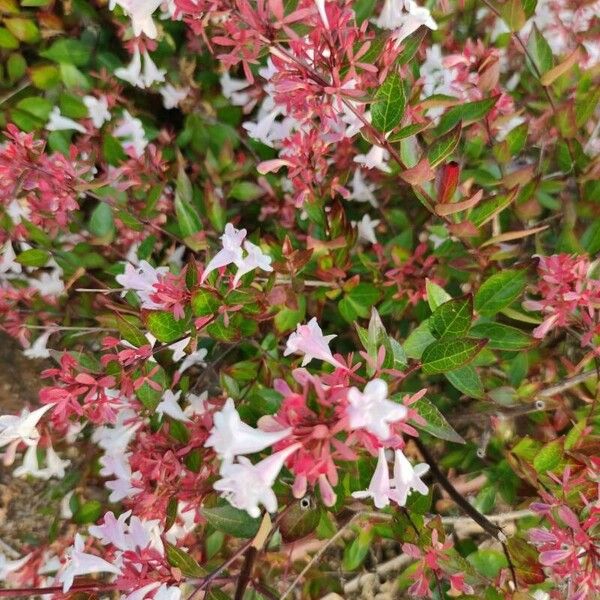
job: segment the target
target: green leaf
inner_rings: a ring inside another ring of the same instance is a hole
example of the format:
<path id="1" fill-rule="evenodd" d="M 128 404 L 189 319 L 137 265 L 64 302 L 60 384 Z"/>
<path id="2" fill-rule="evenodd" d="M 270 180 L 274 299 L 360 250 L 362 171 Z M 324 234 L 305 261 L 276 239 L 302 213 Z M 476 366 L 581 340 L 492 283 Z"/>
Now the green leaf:
<path id="1" fill-rule="evenodd" d="M 497 273 L 488 278 L 480 287 L 475 296 L 474 303 L 475 310 L 482 316 L 492 316 L 501 310 L 507 307 L 515 301 L 522 293 L 527 283 L 525 270 L 508 269 Z"/>
<path id="2" fill-rule="evenodd" d="M 176 319 L 172 313 L 165 311 L 146 311 L 146 325 L 149 331 L 160 341 L 166 343 L 171 343 L 186 336 L 189 332 L 190 322 L 189 318 Z"/>
<path id="3" fill-rule="evenodd" d="M 464 444 L 465 440 L 454 430 L 434 404 L 425 398 L 421 398 L 410 406 L 427 422 L 423 425 L 419 424 L 415 424 L 416 427 L 428 433 L 437 438 L 456 443 Z"/>
<path id="4" fill-rule="evenodd" d="M 166 387 L 166 375 L 164 369 L 159 366 L 157 370 L 150 379 L 159 384 L 159 389 L 153 389 L 146 380 L 136 391 L 136 395 L 146 409 L 153 411 L 162 399 L 163 391 Z M 156 363 L 147 362 L 133 374 L 136 379 L 143 376 L 148 376 L 156 367 Z"/>
<path id="5" fill-rule="evenodd" d="M 88 500 L 76 510 L 73 515 L 73 521 L 78 524 L 84 524 L 95 523 L 100 517 L 103 511 L 102 503 L 97 500 Z"/>
<path id="6" fill-rule="evenodd" d="M 386 79 L 382 86 L 376 91 L 371 107 L 372 123 L 379 131 L 388 132 L 395 128 L 400 122 L 404 113 L 406 102 L 404 87 L 398 74 L 392 72 Z"/>
<path id="7" fill-rule="evenodd" d="M 534 64 L 540 74 L 543 74 L 551 69 L 554 65 L 552 51 L 548 43 L 540 31 L 535 23 L 534 24 L 528 40 L 527 47 Z"/>
<path id="8" fill-rule="evenodd" d="M 549 443 L 542 447 L 533 460 L 533 468 L 540 474 L 545 474 L 549 471 L 555 470 L 561 463 L 561 462 L 564 455 L 563 442 L 560 438 Z"/>
<path id="9" fill-rule="evenodd" d="M 255 536 L 258 531 L 261 522 L 260 518 L 252 518 L 246 511 L 240 510 L 228 504 L 222 506 L 210 508 L 200 508 L 200 512 L 205 519 L 216 529 L 239 538 L 251 538 Z"/>
<path id="10" fill-rule="evenodd" d="M 171 566 L 178 568 L 185 577 L 202 577 L 206 575 L 206 570 L 201 567 L 193 557 L 191 557 L 188 553 L 168 542 L 165 542 L 165 552 L 167 560 Z"/>
<path id="11" fill-rule="evenodd" d="M 460 121 L 449 133 L 438 139 L 428 148 L 427 156 L 430 166 L 433 168 L 444 162 L 455 150 L 460 140 L 462 128 Z"/>
<path id="12" fill-rule="evenodd" d="M 238 182 L 235 182 L 231 188 L 229 193 L 229 197 L 241 201 L 250 201 L 255 200 L 264 195 L 265 191 L 258 184 L 248 181 L 242 181 Z"/>
<path id="13" fill-rule="evenodd" d="M 370 283 L 358 283 L 339 303 L 339 309 L 341 314 L 349 323 L 353 323 L 359 317 L 365 318 L 369 316 L 371 307 L 380 299 L 380 292 L 378 288 Z"/>
<path id="14" fill-rule="evenodd" d="M 502 1 L 498 0 L 489 0 L 490 3 L 501 16 L 510 30 L 514 32 L 520 31 L 526 23 L 527 17 L 522 0 L 506 0 Z"/>
<path id="15" fill-rule="evenodd" d="M 274 323 L 276 328 L 279 333 L 283 333 L 295 329 L 298 323 L 302 322 L 305 318 L 306 310 L 306 297 L 303 295 L 296 298 L 297 302 L 297 308 L 291 308 L 287 306 L 283 306 L 275 316 Z"/>
<path id="16" fill-rule="evenodd" d="M 175 209 L 179 228 L 181 235 L 185 238 L 193 235 L 202 229 L 202 224 L 199 216 L 192 204 L 193 191 L 191 183 L 184 170 L 180 169 L 177 181 L 177 186 L 175 196 Z"/>
<path id="17" fill-rule="evenodd" d="M 486 344 L 486 340 L 455 339 L 451 340 L 438 340 L 426 348 L 422 356 L 422 370 L 424 374 L 428 374 L 443 373 L 454 370 L 471 362 Z"/>
<path id="18" fill-rule="evenodd" d="M 439 135 L 445 134 L 454 128 L 462 121 L 463 126 L 481 119 L 486 116 L 489 111 L 493 108 L 498 100 L 499 96 L 495 96 L 481 100 L 467 103 L 452 107 L 441 117 L 440 122 L 436 129 L 436 134 Z"/>
<path id="19" fill-rule="evenodd" d="M 425 320 L 416 327 L 410 334 L 404 343 L 404 350 L 408 358 L 416 359 L 420 359 L 425 349 L 437 340 L 432 334 L 429 325 L 429 320 Z"/>
<path id="20" fill-rule="evenodd" d="M 89 223 L 89 230 L 94 236 L 106 240 L 107 242 L 111 240 L 114 234 L 115 230 L 112 208 L 110 205 L 104 202 L 100 202 L 92 212 Z"/>
<path id="21" fill-rule="evenodd" d="M 221 304 L 221 301 L 216 293 L 202 289 L 201 289 L 194 293 L 191 299 L 191 303 L 193 314 L 196 316 L 207 316 L 215 313 Z"/>
<path id="22" fill-rule="evenodd" d="M 91 54 L 91 48 L 79 40 L 66 38 L 62 38 L 57 40 L 47 49 L 40 52 L 40 56 L 54 61 L 58 63 L 64 63 L 79 66 L 84 66 L 89 62 Z"/>
<path id="23" fill-rule="evenodd" d="M 149 343 L 147 339 L 139 327 L 138 328 L 137 318 L 130 315 L 126 315 L 122 316 L 118 314 L 116 316 L 116 324 L 117 328 L 121 334 L 122 338 L 126 340 L 138 348 Z"/>
<path id="24" fill-rule="evenodd" d="M 0 28 L 0 48 L 11 49 L 17 49 L 19 46 L 19 41 L 8 29 L 4 28 Z"/>
<path id="25" fill-rule="evenodd" d="M 30 74 L 32 82 L 37 89 L 47 90 L 60 82 L 60 76 L 57 67 L 53 65 L 41 65 L 34 67 L 30 70 Z"/>
<path id="26" fill-rule="evenodd" d="M 445 376 L 453 386 L 467 396 L 479 399 L 483 398 L 485 394 L 482 382 L 475 368 L 471 365 L 466 365 L 458 369 L 445 373 Z"/>
<path id="27" fill-rule="evenodd" d="M 501 569 L 508 567 L 508 562 L 503 552 L 491 549 L 480 549 L 472 553 L 467 558 L 468 562 L 482 575 L 490 579 L 494 579 L 497 576 Z"/>
<path id="28" fill-rule="evenodd" d="M 361 529 L 357 537 L 344 550 L 342 562 L 342 569 L 345 571 L 352 571 L 358 568 L 363 562 L 367 556 L 374 536 L 372 529 Z"/>
<path id="29" fill-rule="evenodd" d="M 470 331 L 469 336 L 476 338 L 488 338 L 488 348 L 492 349 L 510 351 L 517 351 L 527 349 L 533 341 L 529 335 L 517 328 L 498 323 L 481 323 L 474 326 Z"/>
<path id="30" fill-rule="evenodd" d="M 516 194 L 516 189 L 507 194 L 497 195 L 482 202 L 472 209 L 468 217 L 469 221 L 477 227 L 481 227 L 491 220 L 496 215 L 508 207 L 515 198 Z"/>
<path id="31" fill-rule="evenodd" d="M 40 33 L 36 24 L 31 20 L 21 17 L 5 18 L 4 23 L 6 27 L 19 41 L 27 43 L 34 43 L 40 41 Z"/>
<path id="32" fill-rule="evenodd" d="M 447 301 L 436 308 L 429 320 L 430 328 L 439 338 L 450 337 L 459 337 L 467 333 L 471 324 L 473 309 L 473 299 L 471 295 Z"/>
<path id="33" fill-rule="evenodd" d="M 443 288 L 434 282 L 426 278 L 426 287 L 427 299 L 431 312 L 435 311 L 440 305 L 452 299 L 452 296 L 446 292 Z"/>
<path id="34" fill-rule="evenodd" d="M 31 267 L 42 267 L 46 265 L 50 257 L 50 255 L 48 251 L 40 249 L 31 248 L 19 254 L 16 258 L 16 262 L 24 266 Z"/>
<path id="35" fill-rule="evenodd" d="M 19 53 L 11 53 L 6 63 L 6 68 L 9 80 L 13 83 L 20 79 L 25 73 L 27 68 L 27 64 L 23 56 Z M 0 47 L 2 47 L 1 38 L 1 28 L 0 31 Z"/>

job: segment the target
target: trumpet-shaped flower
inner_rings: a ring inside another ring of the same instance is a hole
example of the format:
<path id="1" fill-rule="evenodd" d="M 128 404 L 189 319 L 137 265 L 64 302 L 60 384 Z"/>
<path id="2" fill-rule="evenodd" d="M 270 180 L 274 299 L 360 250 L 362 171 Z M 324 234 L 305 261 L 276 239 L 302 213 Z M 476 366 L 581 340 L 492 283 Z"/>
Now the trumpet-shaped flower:
<path id="1" fill-rule="evenodd" d="M 103 572 L 116 574 L 120 574 L 121 570 L 100 557 L 90 554 L 84 552 L 84 539 L 80 534 L 76 534 L 74 544 L 71 548 L 67 550 L 67 562 L 65 566 L 58 575 L 58 580 L 63 586 L 63 593 L 65 593 L 72 587 L 75 576 L 86 575 Z"/>
<path id="2" fill-rule="evenodd" d="M 387 162 L 389 159 L 389 154 L 386 149 L 375 144 L 366 154 L 359 154 L 354 157 L 354 162 L 363 165 L 368 169 L 372 169 L 375 168 L 387 173 L 390 172 L 390 168 Z"/>
<path id="3" fill-rule="evenodd" d="M 24 443 L 29 446 L 36 446 L 40 436 L 36 426 L 44 414 L 54 407 L 53 402 L 31 412 L 27 409 L 24 409 L 19 416 L 9 415 L 0 416 L 0 448 L 16 441 Z"/>
<path id="4" fill-rule="evenodd" d="M 352 222 L 353 225 L 356 226 L 358 234 L 358 239 L 373 244 L 377 243 L 375 228 L 382 222 L 378 219 L 373 219 L 366 213 L 359 222 Z"/>
<path id="5" fill-rule="evenodd" d="M 390 485 L 389 470 L 384 448 L 380 447 L 378 451 L 378 460 L 377 465 L 367 490 L 354 492 L 352 494 L 353 497 L 361 499 L 372 497 L 376 508 L 383 508 L 389 505 L 391 489 Z"/>
<path id="6" fill-rule="evenodd" d="M 146 261 L 141 261 L 139 265 L 135 266 L 129 263 L 125 266 L 125 271 L 123 274 L 116 276 L 116 281 L 126 290 L 135 291 L 139 298 L 144 308 L 153 309 L 161 308 L 155 302 L 151 300 L 151 295 L 155 293 L 154 284 L 158 282 L 160 277 L 169 272 L 168 267 L 162 267 L 154 268 Z"/>
<path id="7" fill-rule="evenodd" d="M 244 248 L 247 252 L 247 255 L 240 260 L 236 261 L 235 263 L 238 269 L 235 275 L 233 283 L 235 287 L 243 275 L 257 268 L 269 272 L 273 271 L 273 267 L 271 266 L 272 258 L 268 255 L 262 252 L 260 247 L 247 240 L 244 243 Z"/>
<path id="8" fill-rule="evenodd" d="M 224 465 L 221 470 L 221 479 L 216 482 L 213 487 L 233 506 L 241 510 L 246 510 L 250 516 L 255 518 L 261 515 L 259 505 L 263 505 L 269 513 L 275 512 L 277 508 L 277 499 L 272 489 L 274 483 L 286 459 L 299 448 L 301 444 L 293 444 L 253 465 L 246 457 L 240 457 L 238 462 Z"/>
<path id="9" fill-rule="evenodd" d="M 222 410 L 213 415 L 214 425 L 204 447 L 212 447 L 225 463 L 230 463 L 235 456 L 256 453 L 288 437 L 293 430 L 289 428 L 279 431 L 272 431 L 268 432 L 253 428 L 242 421 L 232 399 L 228 398 Z"/>
<path id="10" fill-rule="evenodd" d="M 381 440 L 387 440 L 391 435 L 390 424 L 405 419 L 408 413 L 407 409 L 404 405 L 388 400 L 388 387 L 386 382 L 381 379 L 375 379 L 367 383 L 362 393 L 355 386 L 348 391 L 348 400 L 349 404 L 346 411 L 351 429 L 364 429 L 376 436 Z"/>
<path id="11" fill-rule="evenodd" d="M 108 108 L 108 103 L 106 97 L 101 95 L 100 99 L 90 95 L 83 96 L 83 101 L 88 111 L 89 117 L 90 117 L 95 128 L 99 129 L 106 122 L 111 121 L 111 114 Z"/>
<path id="12" fill-rule="evenodd" d="M 401 450 L 395 450 L 394 475 L 392 484 L 393 490 L 390 496 L 399 506 L 405 506 L 408 495 L 414 490 L 424 495 L 428 494 L 428 489 L 425 483 L 420 478 L 429 471 L 429 465 L 425 463 L 418 464 L 413 467 Z"/>
<path id="13" fill-rule="evenodd" d="M 142 156 L 147 145 L 148 141 L 145 136 L 145 132 L 141 120 L 132 116 L 126 109 L 112 135 L 120 140 L 123 147 L 126 151 L 133 151 L 134 156 L 138 158 Z"/>
<path id="14" fill-rule="evenodd" d="M 174 394 L 171 390 L 166 390 L 162 397 L 161 401 L 156 408 L 156 413 L 163 415 L 167 415 L 172 418 L 179 421 L 190 421 L 178 403 L 178 400 L 181 394 L 181 390 Z"/>
<path id="15" fill-rule="evenodd" d="M 224 233 L 221 238 L 223 248 L 209 261 L 204 270 L 201 279 L 202 284 L 205 280 L 210 272 L 233 263 L 237 263 L 241 262 L 243 253 L 242 248 L 242 243 L 245 238 L 247 233 L 246 229 L 237 230 L 231 223 L 227 223 Z"/>
<path id="16" fill-rule="evenodd" d="M 143 59 L 144 64 L 142 76 L 144 87 L 151 87 L 155 83 L 162 83 L 165 79 L 165 70 L 159 69 L 152 59 L 147 51 L 144 51 L 143 55 Z"/>
<path id="17" fill-rule="evenodd" d="M 189 88 L 175 88 L 171 83 L 167 83 L 159 89 L 159 91 L 163 99 L 163 106 L 167 109 L 175 108 L 180 102 L 186 98 L 189 92 Z"/>
<path id="18" fill-rule="evenodd" d="M 423 25 L 432 30 L 437 30 L 437 25 L 428 9 L 420 6 L 412 0 L 386 0 L 379 16 L 374 22 L 380 27 L 384 29 L 395 30 L 393 35 L 397 45 Z"/>
<path id="19" fill-rule="evenodd" d="M 352 188 L 351 193 L 348 199 L 360 202 L 369 202 L 374 208 L 378 208 L 378 203 L 373 192 L 375 191 L 376 186 L 367 182 L 363 177 L 361 169 L 357 168 L 354 172 L 352 182 Z"/>
<path id="20" fill-rule="evenodd" d="M 47 346 L 49 338 L 55 331 L 51 328 L 49 328 L 36 339 L 33 344 L 24 350 L 23 353 L 26 357 L 31 359 L 48 358 L 50 357 L 50 352 Z"/>
<path id="21" fill-rule="evenodd" d="M 144 79 L 141 72 L 142 67 L 141 54 L 139 48 L 136 46 L 133 53 L 132 59 L 127 67 L 119 67 L 114 72 L 115 76 L 127 82 L 133 86 L 143 88 L 145 87 Z"/>
<path id="22" fill-rule="evenodd" d="M 62 115 L 58 106 L 55 106 L 52 110 L 49 116 L 49 119 L 46 125 L 46 129 L 49 131 L 75 130 L 81 133 L 85 133 L 86 131 L 85 127 L 73 120 Z"/>
<path id="23" fill-rule="evenodd" d="M 137 37 L 143 34 L 152 39 L 157 38 L 157 32 L 156 25 L 152 19 L 152 15 L 162 2 L 162 0 L 116 0 L 112 7 L 117 4 L 122 7 L 125 13 L 129 16 L 134 35 Z"/>
<path id="24" fill-rule="evenodd" d="M 305 354 L 301 366 L 306 366 L 313 359 L 318 359 L 329 363 L 336 367 L 345 368 L 342 364 L 334 358 L 329 346 L 329 342 L 337 336 L 335 334 L 324 336 L 322 331 L 314 316 L 308 323 L 303 325 L 298 324 L 296 331 L 291 334 L 288 338 L 284 355 L 287 356 L 293 353 Z"/>

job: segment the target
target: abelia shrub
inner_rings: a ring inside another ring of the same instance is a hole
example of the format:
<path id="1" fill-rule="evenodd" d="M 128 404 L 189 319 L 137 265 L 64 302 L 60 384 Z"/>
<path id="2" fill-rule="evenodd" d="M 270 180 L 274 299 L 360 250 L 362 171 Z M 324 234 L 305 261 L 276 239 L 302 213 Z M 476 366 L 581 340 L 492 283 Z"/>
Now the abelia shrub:
<path id="1" fill-rule="evenodd" d="M 600 595 L 599 451 L 600 229 L 600 3 L 586 0 L 486 0 L 466 3 L 412 0 L 202 0 L 71 2 L 0 0 L 0 327 L 33 363 L 41 379 L 38 405 L 0 406 L 0 445 L 3 466 L 13 479 L 38 480 L 52 521 L 48 531 L 5 540 L 0 526 L 0 596 L 61 598 L 80 594 L 136 600 L 362 597 L 593 599 Z"/>

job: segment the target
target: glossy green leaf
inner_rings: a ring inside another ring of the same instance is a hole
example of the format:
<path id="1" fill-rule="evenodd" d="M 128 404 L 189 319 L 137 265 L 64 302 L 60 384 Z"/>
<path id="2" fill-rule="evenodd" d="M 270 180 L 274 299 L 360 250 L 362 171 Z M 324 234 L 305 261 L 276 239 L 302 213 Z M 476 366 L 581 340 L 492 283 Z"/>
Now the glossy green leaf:
<path id="1" fill-rule="evenodd" d="M 541 32 L 539 30 L 536 24 L 534 22 L 528 41 L 527 45 L 529 53 L 539 73 L 543 74 L 552 69 L 554 64 L 552 51 L 548 43 Z"/>
<path id="2" fill-rule="evenodd" d="M 453 386 L 464 394 L 470 397 L 481 399 L 484 397 L 485 393 L 482 381 L 473 365 L 467 365 L 445 373 L 444 375 Z"/>
<path id="3" fill-rule="evenodd" d="M 479 120 L 485 117 L 489 111 L 493 108 L 498 100 L 499 96 L 495 96 L 482 100 L 465 103 L 452 107 L 444 113 L 440 120 L 440 122 L 436 129 L 436 134 L 439 135 L 445 134 L 454 128 L 462 121 L 463 126 Z"/>
<path id="4" fill-rule="evenodd" d="M 210 508 L 200 508 L 200 512 L 205 519 L 216 529 L 233 536 L 241 538 L 252 538 L 258 531 L 261 522 L 260 518 L 252 518 L 246 511 L 235 508 L 228 504 L 226 505 Z"/>
<path id="5" fill-rule="evenodd" d="M 166 343 L 171 343 L 186 336 L 189 332 L 190 328 L 190 323 L 189 318 L 176 319 L 172 313 L 165 311 L 147 311 L 145 317 L 147 329 L 160 341 Z"/>
<path id="6" fill-rule="evenodd" d="M 492 316 L 501 310 L 513 303 L 523 292 L 527 283 L 525 270 L 508 269 L 494 274 L 485 281 L 480 287 L 475 296 L 474 303 L 475 310 L 481 315 L 486 316 Z"/>
<path id="7" fill-rule="evenodd" d="M 391 73 L 377 91 L 371 104 L 372 125 L 382 132 L 388 132 L 395 128 L 400 122 L 404 113 L 406 103 L 406 99 L 403 85 L 399 75 L 395 73 Z"/>
<path id="8" fill-rule="evenodd" d="M 435 309 L 429 321 L 431 331 L 439 338 L 450 337 L 462 337 L 469 329 L 471 324 L 473 309 L 473 298 L 470 296 L 451 300 L 442 304 Z"/>
<path id="9" fill-rule="evenodd" d="M 425 349 L 422 356 L 422 370 L 424 374 L 428 374 L 443 373 L 454 370 L 471 362 L 486 344 L 486 340 L 454 339 L 450 340 L 438 340 Z"/>
<path id="10" fill-rule="evenodd" d="M 46 250 L 31 248 L 19 254 L 16 258 L 16 262 L 24 266 L 31 267 L 41 267 L 45 266 L 50 258 L 50 254 Z"/>
<path id="11" fill-rule="evenodd" d="M 416 424 L 415 426 L 437 438 L 460 444 L 464 444 L 465 440 L 455 431 L 435 405 L 426 398 L 422 398 L 410 406 L 425 420 L 426 424 Z"/>
<path id="12" fill-rule="evenodd" d="M 187 577 L 198 578 L 206 575 L 206 570 L 201 567 L 195 559 L 184 550 L 175 546 L 169 542 L 165 542 L 165 553 L 167 560 L 170 565 L 179 569 L 183 575 Z"/>
<path id="13" fill-rule="evenodd" d="M 524 332 L 514 327 L 498 323 L 481 323 L 474 326 L 470 331 L 469 336 L 476 338 L 488 338 L 488 348 L 491 349 L 511 351 L 517 351 L 526 349 L 532 344 L 532 338 Z"/>
<path id="14" fill-rule="evenodd" d="M 428 150 L 427 156 L 430 166 L 433 168 L 444 162 L 448 158 L 450 157 L 458 145 L 461 135 L 462 127 L 460 121 L 458 124 L 445 135 L 435 141 Z"/>

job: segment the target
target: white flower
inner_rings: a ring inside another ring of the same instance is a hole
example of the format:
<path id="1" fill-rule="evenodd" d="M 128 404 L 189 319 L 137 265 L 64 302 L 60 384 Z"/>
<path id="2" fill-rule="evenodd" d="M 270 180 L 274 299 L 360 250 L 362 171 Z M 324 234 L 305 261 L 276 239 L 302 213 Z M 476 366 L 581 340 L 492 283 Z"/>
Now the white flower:
<path id="1" fill-rule="evenodd" d="M 115 76 L 127 82 L 131 85 L 137 87 L 144 88 L 145 86 L 144 80 L 141 73 L 142 64 L 141 63 L 141 54 L 139 48 L 136 46 L 133 53 L 132 59 L 127 67 L 119 67 L 114 72 Z"/>
<path id="2" fill-rule="evenodd" d="M 240 457 L 238 463 L 227 463 L 222 466 L 221 473 L 222 478 L 216 482 L 213 486 L 231 505 L 241 510 L 246 510 L 250 516 L 255 518 L 261 515 L 259 505 L 263 505 L 267 511 L 272 513 L 277 510 L 277 499 L 272 489 L 274 483 L 286 459 L 299 448 L 301 444 L 293 444 L 254 465 L 246 457 Z"/>
<path id="3" fill-rule="evenodd" d="M 143 34 L 152 39 L 157 38 L 157 31 L 156 26 L 152 18 L 154 12 L 162 2 L 164 0 L 117 0 L 111 3 L 111 10 L 117 4 L 121 6 L 126 14 L 130 17 L 133 32 L 136 37 Z"/>
<path id="4" fill-rule="evenodd" d="M 131 511 L 127 511 L 116 518 L 112 512 L 105 513 L 102 525 L 89 527 L 89 533 L 98 539 L 104 545 L 111 544 L 121 551 L 134 551 L 150 547 L 155 549 L 163 555 L 164 549 L 161 539 L 161 529 L 159 520 L 143 520 L 136 516 L 131 516 Z M 129 524 L 125 523 L 129 517 Z"/>
<path id="5" fill-rule="evenodd" d="M 223 408 L 213 415 L 213 427 L 204 445 L 206 447 L 212 447 L 225 463 L 231 462 L 235 456 L 256 453 L 282 440 L 291 434 L 292 428 L 269 432 L 253 428 L 242 421 L 232 399 L 228 398 Z"/>
<path id="6" fill-rule="evenodd" d="M 382 446 L 378 452 L 378 460 L 377 465 L 367 490 L 354 492 L 352 494 L 353 497 L 361 499 L 372 497 L 376 508 L 383 508 L 389 505 L 389 501 L 391 489 L 390 487 L 389 468 L 385 454 L 385 450 Z"/>
<path id="7" fill-rule="evenodd" d="M 281 107 L 274 107 L 273 109 L 261 115 L 262 109 L 259 113 L 257 121 L 245 121 L 242 126 L 247 131 L 249 136 L 268 146 L 273 147 L 275 142 L 281 140 L 281 124 L 276 120 L 282 113 Z"/>
<path id="8" fill-rule="evenodd" d="M 373 193 L 376 189 L 376 185 L 368 183 L 363 177 L 361 169 L 357 168 L 354 172 L 352 182 L 352 188 L 351 193 L 348 199 L 357 201 L 358 202 L 369 202 L 374 208 L 378 208 L 378 203 Z"/>
<path id="9" fill-rule="evenodd" d="M 116 574 L 120 574 L 121 570 L 100 557 L 83 552 L 84 548 L 84 540 L 80 534 L 76 534 L 73 546 L 67 550 L 67 563 L 58 575 L 57 580 L 63 584 L 63 593 L 65 593 L 72 587 L 75 576 L 104 572 Z"/>
<path id="10" fill-rule="evenodd" d="M 10 217 L 14 224 L 18 224 L 21 223 L 23 218 L 28 219 L 31 212 L 29 207 L 27 203 L 22 199 L 13 199 L 5 208 L 6 213 Z"/>
<path id="11" fill-rule="evenodd" d="M 246 229 L 237 230 L 231 223 L 227 223 L 224 233 L 221 238 L 223 248 L 209 261 L 203 272 L 201 279 L 202 284 L 209 274 L 214 270 L 241 260 L 243 254 L 242 247 L 242 243 L 245 238 L 247 233 Z"/>
<path id="12" fill-rule="evenodd" d="M 395 30 L 393 35 L 397 45 L 423 25 L 432 30 L 437 30 L 437 25 L 433 19 L 430 12 L 427 8 L 418 6 L 413 0 L 386 0 L 380 16 L 374 21 L 376 25 L 384 29 Z"/>
<path id="13" fill-rule="evenodd" d="M 359 154 L 354 157 L 354 162 L 364 165 L 368 169 L 376 168 L 386 173 L 390 172 L 390 168 L 387 162 L 389 159 L 389 154 L 386 149 L 374 144 L 367 154 Z"/>
<path id="14" fill-rule="evenodd" d="M 20 570 L 23 565 L 27 563 L 32 556 L 33 555 L 29 554 L 19 559 L 15 560 L 8 560 L 4 554 L 0 553 L 0 581 L 5 581 L 10 573 Z"/>
<path id="15" fill-rule="evenodd" d="M 189 92 L 189 87 L 181 88 L 175 88 L 171 83 L 167 83 L 159 89 L 159 91 L 163 99 L 163 106 L 167 109 L 175 108 L 182 100 L 186 98 Z"/>
<path id="16" fill-rule="evenodd" d="M 416 491 L 423 495 L 428 494 L 428 489 L 425 483 L 420 478 L 429 471 L 429 465 L 425 463 L 421 463 L 413 467 L 405 456 L 401 450 L 395 450 L 395 456 L 393 486 L 393 491 L 390 497 L 401 506 L 405 506 L 408 495 L 413 491 Z"/>
<path id="17" fill-rule="evenodd" d="M 157 591 L 154 596 L 154 600 L 180 600 L 181 596 L 181 591 L 179 587 L 173 586 L 169 586 L 163 583 Z"/>
<path id="18" fill-rule="evenodd" d="M 294 353 L 305 354 L 301 366 L 306 366 L 311 360 L 315 358 L 329 363 L 336 367 L 344 368 L 342 364 L 334 358 L 329 347 L 329 342 L 337 336 L 335 334 L 324 336 L 314 316 L 308 323 L 304 325 L 298 324 L 296 331 L 291 334 L 287 341 L 284 357 Z"/>
<path id="19" fill-rule="evenodd" d="M 207 349 L 203 348 L 200 348 L 195 351 L 185 357 L 185 358 L 177 369 L 177 373 L 181 374 L 191 367 L 195 365 L 206 366 L 205 359 L 208 353 Z"/>
<path id="20" fill-rule="evenodd" d="M 359 222 L 352 222 L 352 226 L 353 225 L 357 227 L 358 235 L 358 239 L 364 241 L 368 242 L 372 244 L 377 244 L 377 240 L 376 236 L 375 229 L 380 223 L 379 219 L 372 220 L 368 214 L 365 214 Z"/>
<path id="21" fill-rule="evenodd" d="M 187 337 L 174 343 L 169 345 L 168 348 L 173 351 L 172 358 L 173 362 L 178 362 L 182 360 L 186 356 L 185 349 L 189 343 L 192 337 Z"/>
<path id="22" fill-rule="evenodd" d="M 37 290 L 42 296 L 51 297 L 55 297 L 59 296 L 63 293 L 65 288 L 63 279 L 62 278 L 63 273 L 61 267 L 55 267 L 49 272 L 42 272 L 38 278 L 28 278 L 28 282 L 29 286 Z"/>
<path id="23" fill-rule="evenodd" d="M 121 600 L 146 600 L 149 593 L 157 588 L 161 585 L 160 582 L 153 582 L 146 585 L 125 595 L 121 595 Z"/>
<path id="24" fill-rule="evenodd" d="M 145 87 L 151 87 L 155 83 L 160 83 L 164 82 L 164 78 L 166 71 L 158 68 L 151 58 L 147 50 L 144 50 L 143 57 L 144 66 L 142 75 L 143 81 Z"/>
<path id="25" fill-rule="evenodd" d="M 133 117 L 127 110 L 125 110 L 120 121 L 113 132 L 113 136 L 120 139 L 123 147 L 126 151 L 132 149 L 135 157 L 141 157 L 148 143 L 145 137 L 145 132 L 141 120 Z"/>
<path id="26" fill-rule="evenodd" d="M 137 416 L 133 410 L 127 408 L 119 411 L 117 417 L 116 423 L 112 426 L 105 425 L 95 428 L 92 434 L 92 441 L 94 442 L 107 453 L 121 455 L 125 453 L 130 442 L 133 438 L 136 432 L 142 425 L 142 421 L 132 421 Z"/>
<path id="27" fill-rule="evenodd" d="M 257 268 L 269 272 L 273 271 L 273 267 L 271 266 L 272 258 L 268 255 L 262 252 L 260 247 L 247 240 L 244 243 L 244 248 L 248 254 L 241 259 L 236 260 L 235 263 L 238 268 L 233 281 L 233 285 L 236 286 L 243 275 Z"/>
<path id="28" fill-rule="evenodd" d="M 155 268 L 143 259 L 137 267 L 130 263 L 126 264 L 124 273 L 115 277 L 116 281 L 127 291 L 135 291 L 141 302 L 142 308 L 155 309 L 161 307 L 151 300 L 150 296 L 155 293 L 154 284 L 158 282 L 160 278 L 169 272 L 168 267 L 161 267 Z"/>
<path id="29" fill-rule="evenodd" d="M 55 106 L 52 110 L 49 116 L 49 119 L 46 125 L 46 129 L 49 131 L 75 130 L 81 133 L 85 133 L 86 131 L 85 127 L 71 119 L 61 115 L 59 107 Z"/>
<path id="30" fill-rule="evenodd" d="M 36 446 L 40 436 L 36 426 L 44 414 L 54 407 L 54 402 L 43 406 L 32 412 L 25 408 L 19 416 L 9 415 L 0 416 L 0 448 L 14 442 L 22 442 L 29 446 Z"/>
<path id="31" fill-rule="evenodd" d="M 236 79 L 231 77 L 228 71 L 226 71 L 219 77 L 223 95 L 235 106 L 245 106 L 250 100 L 250 95 L 246 92 L 241 91 L 250 86 L 250 83 L 245 79 Z"/>
<path id="32" fill-rule="evenodd" d="M 167 415 L 176 420 L 188 422 L 190 420 L 185 414 L 177 402 L 181 394 L 181 390 L 175 394 L 170 390 L 166 390 L 163 395 L 161 401 L 156 408 L 156 413 L 163 415 Z"/>
<path id="33" fill-rule="evenodd" d="M 54 332 L 53 328 L 49 328 L 43 333 L 27 348 L 22 352 L 28 359 L 42 359 L 50 357 L 50 353 L 47 347 L 47 345 L 49 338 Z"/>
<path id="34" fill-rule="evenodd" d="M 47 479 L 45 471 L 40 468 L 37 453 L 37 445 L 29 446 L 23 457 L 22 464 L 13 471 L 13 477 L 24 477 L 31 476 L 38 479 Z"/>
<path id="35" fill-rule="evenodd" d="M 47 479 L 54 477 L 61 479 L 65 476 L 65 469 L 70 465 L 71 461 L 67 459 L 62 460 L 54 450 L 51 444 L 46 450 L 46 467 L 44 470 L 46 478 Z"/>
<path id="36" fill-rule="evenodd" d="M 108 109 L 108 102 L 106 97 L 101 95 L 100 99 L 90 95 L 83 96 L 83 104 L 87 107 L 89 116 L 90 117 L 95 128 L 100 129 L 105 122 L 111 121 L 111 114 Z"/>
<path id="37" fill-rule="evenodd" d="M 376 436 L 382 441 L 388 439 L 391 435 L 389 424 L 405 419 L 408 411 L 404 405 L 388 400 L 388 385 L 383 379 L 375 379 L 367 383 L 362 393 L 354 386 L 348 392 L 348 405 L 346 412 L 349 419 L 349 426 L 353 429 L 364 429 Z"/>
<path id="38" fill-rule="evenodd" d="M 1 258 L 0 259 L 0 274 L 4 274 L 8 273 L 19 274 L 22 272 L 22 267 L 20 263 L 16 262 L 16 254 L 14 251 L 11 241 L 7 240 L 4 245 Z"/>
<path id="39" fill-rule="evenodd" d="M 189 393 L 186 397 L 188 404 L 184 410 L 184 414 L 188 417 L 191 417 L 195 415 L 201 415 L 205 413 L 207 409 L 206 402 L 208 398 L 208 392 L 204 391 L 199 395 Z"/>

